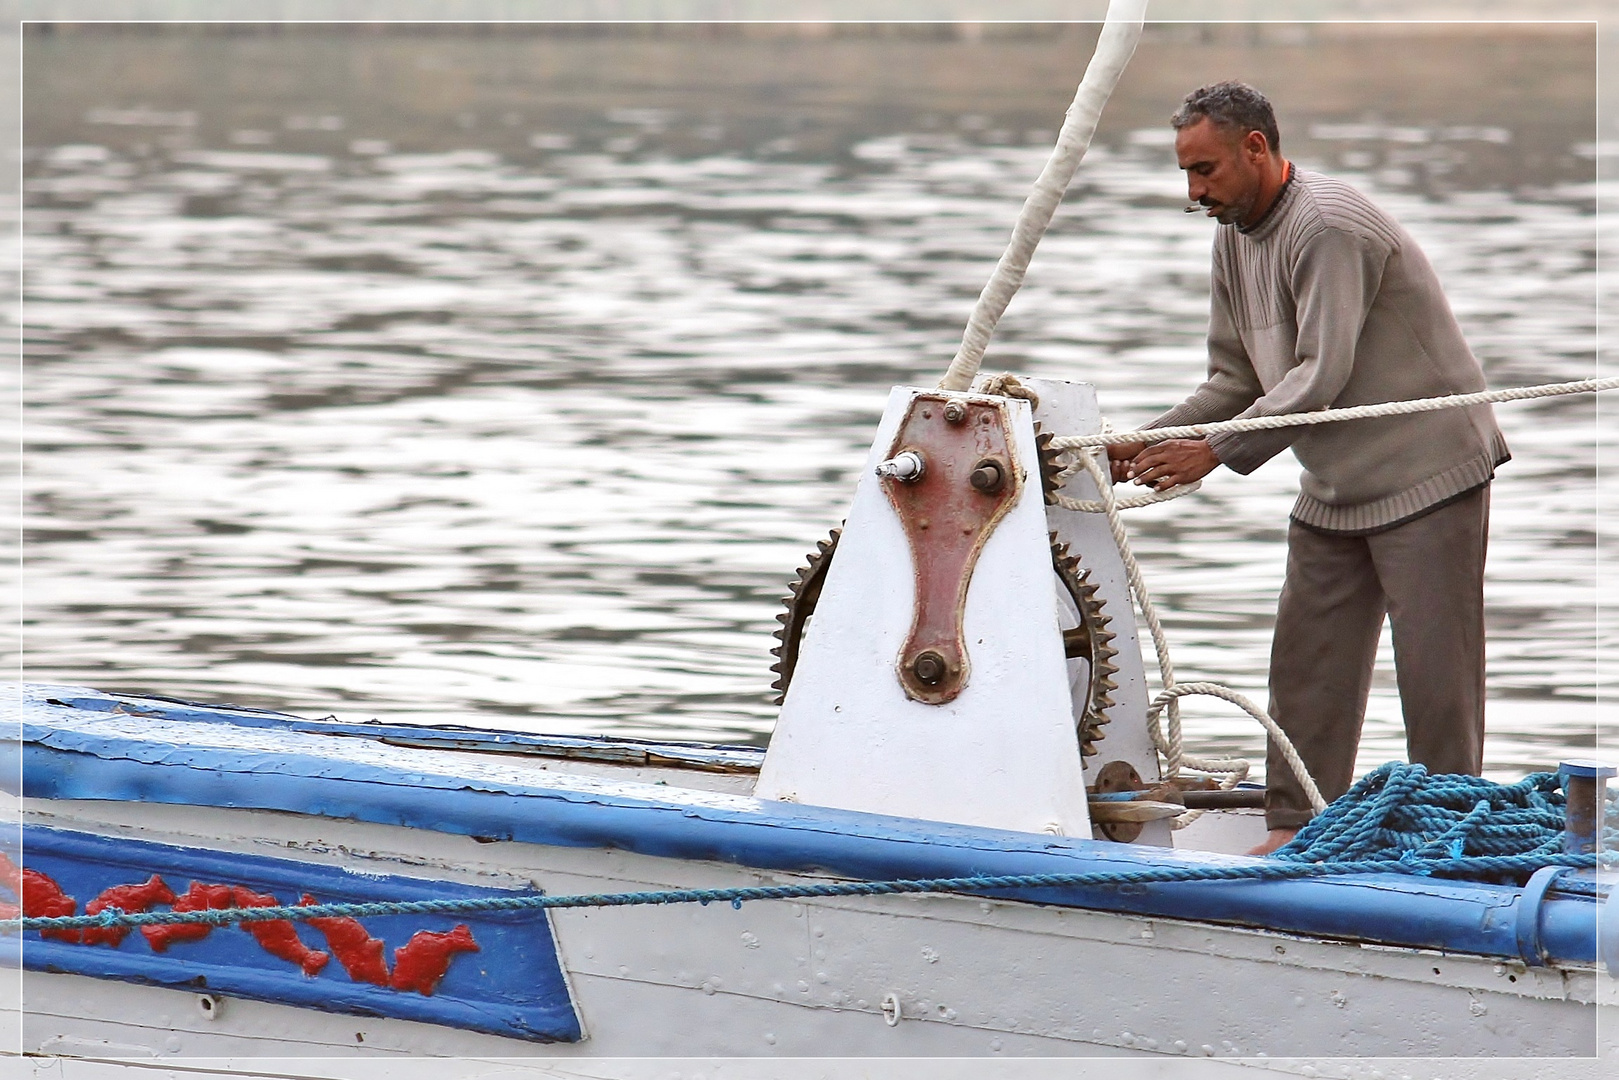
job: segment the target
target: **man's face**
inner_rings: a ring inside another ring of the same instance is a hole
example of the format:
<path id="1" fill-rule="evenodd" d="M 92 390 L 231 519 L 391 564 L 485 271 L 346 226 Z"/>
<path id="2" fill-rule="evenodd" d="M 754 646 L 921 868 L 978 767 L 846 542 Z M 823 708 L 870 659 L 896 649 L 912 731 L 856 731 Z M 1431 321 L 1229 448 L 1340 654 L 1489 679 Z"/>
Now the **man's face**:
<path id="1" fill-rule="evenodd" d="M 1261 178 L 1259 163 L 1247 139 L 1233 129 L 1222 127 L 1205 118 L 1176 131 L 1176 149 L 1179 166 L 1187 173 L 1189 199 L 1207 208 L 1207 214 L 1223 224 L 1242 224 L 1247 222 L 1258 200 Z"/>

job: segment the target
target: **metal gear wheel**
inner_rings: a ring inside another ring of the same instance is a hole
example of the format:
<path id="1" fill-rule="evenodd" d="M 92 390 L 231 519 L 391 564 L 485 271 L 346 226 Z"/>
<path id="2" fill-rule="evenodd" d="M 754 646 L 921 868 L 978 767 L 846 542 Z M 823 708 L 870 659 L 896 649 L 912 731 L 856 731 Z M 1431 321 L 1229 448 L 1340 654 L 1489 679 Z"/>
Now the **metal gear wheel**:
<path id="1" fill-rule="evenodd" d="M 1117 652 L 1112 643 L 1116 635 L 1107 629 L 1111 617 L 1105 613 L 1103 601 L 1098 595 L 1098 586 L 1089 580 L 1089 569 L 1080 569 L 1080 560 L 1051 533 L 1053 566 L 1074 609 L 1066 613 L 1065 621 L 1077 624 L 1062 630 L 1065 656 L 1070 659 L 1080 658 L 1088 661 L 1083 706 L 1076 719 L 1082 757 L 1090 757 L 1097 752 L 1096 743 L 1106 735 L 1102 728 L 1110 721 L 1105 711 L 1114 704 L 1111 694 L 1118 687 L 1113 677 L 1119 670 L 1114 662 Z"/>
<path id="2" fill-rule="evenodd" d="M 807 565 L 797 569 L 795 579 L 789 585 L 789 594 L 783 601 L 787 609 L 775 617 L 783 626 L 773 633 L 780 643 L 770 652 L 778 661 L 769 668 L 779 676 L 771 685 L 778 692 L 773 704 L 782 704 L 797 661 L 802 635 L 818 602 L 827 569 L 842 531 L 841 526 L 831 530 L 828 538 L 817 542 L 816 549 L 806 557 Z"/>
<path id="3" fill-rule="evenodd" d="M 1035 435 L 1035 444 L 1039 462 L 1041 483 L 1044 501 L 1048 506 L 1056 503 L 1056 492 L 1065 485 L 1063 475 L 1065 466 L 1059 459 L 1063 451 L 1053 449 L 1051 444 L 1055 437 L 1053 433 L 1041 431 L 1041 426 L 1038 422 L 1034 425 Z"/>
<path id="4" fill-rule="evenodd" d="M 1111 692 L 1116 689 L 1113 640 L 1115 635 L 1106 628 L 1110 620 L 1097 593 L 1097 586 L 1089 581 L 1089 571 L 1080 569 L 1079 559 L 1052 535 L 1051 542 L 1053 566 L 1072 607 L 1066 611 L 1062 634 L 1065 657 L 1086 659 L 1088 667 L 1083 708 L 1076 719 L 1082 757 L 1094 756 L 1108 718 L 1105 711 L 1112 706 Z M 775 703 L 782 704 L 797 662 L 803 632 L 815 610 L 842 529 L 838 527 L 808 555 L 805 566 L 800 567 L 784 601 L 786 610 L 776 616 L 782 626 L 773 634 L 780 642 L 771 652 L 778 660 L 770 669 L 779 676 L 771 686 L 778 692 Z"/>

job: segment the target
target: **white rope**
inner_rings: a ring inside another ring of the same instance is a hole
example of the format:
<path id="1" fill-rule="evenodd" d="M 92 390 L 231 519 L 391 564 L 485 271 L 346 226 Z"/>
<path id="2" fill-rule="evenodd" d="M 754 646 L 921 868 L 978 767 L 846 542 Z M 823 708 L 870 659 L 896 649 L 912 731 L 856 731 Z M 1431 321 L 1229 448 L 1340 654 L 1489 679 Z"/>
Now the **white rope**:
<path id="1" fill-rule="evenodd" d="M 1200 490 L 1202 484 L 1201 480 L 1185 485 L 1179 485 L 1168 489 L 1114 500 L 1114 505 L 1117 510 L 1132 509 L 1170 501 Z M 1061 508 L 1084 513 L 1105 513 L 1105 504 L 1099 500 L 1080 500 L 1055 492 L 1052 497 L 1053 503 Z"/>
<path id="2" fill-rule="evenodd" d="M 1105 22 L 1095 51 L 1069 108 L 1052 153 L 1020 213 L 1007 248 L 979 298 L 963 335 L 962 343 L 938 387 L 959 392 L 970 388 L 997 323 L 1022 283 L 1027 267 L 1092 139 L 1103 108 L 1135 50 L 1140 37 L 1148 0 L 1110 0 Z"/>
<path id="3" fill-rule="evenodd" d="M 1285 733 L 1268 713 L 1245 696 L 1227 687 L 1210 682 L 1187 682 L 1168 687 L 1157 696 L 1148 711 L 1149 722 L 1155 727 L 1158 713 L 1171 701 L 1179 697 L 1197 695 L 1217 697 L 1237 705 L 1263 725 L 1298 779 L 1314 811 L 1319 814 L 1327 804 L 1293 744 Z M 1226 765 L 1242 764 L 1245 773 L 1247 762 L 1240 759 L 1224 759 L 1219 764 Z M 1224 771 L 1209 769 L 1206 763 L 1193 766 L 1203 771 Z"/>
<path id="4" fill-rule="evenodd" d="M 1220 432 L 1263 430 L 1393 415 L 1402 415 L 1483 404 L 1619 389 L 1619 376 L 1325 410 L 1115 433 L 1105 419 L 1098 434 L 1056 437 L 1048 444 L 1057 451 L 1074 451 L 1077 460 L 1062 471 L 1065 476 L 1083 469 L 1092 477 L 1101 499 L 1081 500 L 1059 494 L 1053 497 L 1056 505 L 1074 511 L 1106 514 L 1132 592 L 1155 646 L 1163 689 L 1153 702 L 1147 715 L 1150 738 L 1164 758 L 1167 778 L 1177 777 L 1182 766 L 1227 777 L 1219 786 L 1230 789 L 1245 777 L 1251 765 L 1243 758 L 1201 759 L 1185 756 L 1178 698 L 1191 695 L 1213 696 L 1236 704 L 1261 723 L 1298 780 L 1317 814 L 1327 806 L 1294 745 L 1272 718 L 1246 697 L 1227 687 L 1207 682 L 1177 683 L 1163 629 L 1130 546 L 1119 510 L 1172 500 L 1198 489 L 1201 481 L 1123 500 L 1117 499 L 1101 449 L 1116 444 L 1202 437 Z M 1204 811 L 1188 811 L 1174 819 L 1174 828 L 1184 828 Z M 1159 723 L 1160 715 L 1168 713 L 1168 733 Z"/>
<path id="5" fill-rule="evenodd" d="M 1287 414 L 1259 416 L 1200 424 L 1122 432 L 1103 432 L 1085 435 L 1055 437 L 1049 445 L 1058 450 L 1071 450 L 1139 442 L 1150 443 L 1173 439 L 1201 438 L 1214 434 L 1275 429 L 1395 415 L 1404 415 L 1453 408 L 1592 392 L 1619 388 L 1619 376 L 1408 400 Z"/>
<path id="6" fill-rule="evenodd" d="M 1079 465 L 1089 473 L 1101 497 L 1097 505 L 1105 515 L 1125 569 L 1129 586 L 1152 639 L 1163 689 L 1150 706 L 1147 717 L 1150 738 L 1165 760 L 1165 775 L 1173 780 L 1183 767 L 1223 777 L 1219 787 L 1231 790 L 1249 774 L 1250 762 L 1239 758 L 1205 759 L 1184 755 L 1179 697 L 1194 695 L 1214 696 L 1238 705 L 1263 724 L 1300 783 L 1316 814 L 1327 805 L 1292 742 L 1271 717 L 1238 692 L 1210 682 L 1177 683 L 1167 639 L 1129 541 L 1111 479 L 1101 455 L 1094 448 L 1078 452 Z M 1191 810 L 1173 819 L 1173 829 L 1185 828 L 1203 814 L 1202 810 Z M 1168 733 L 1159 722 L 1160 715 L 1168 713 Z M 1196 485 L 1185 485 L 1177 491 L 1188 494 Z M 1077 509 L 1090 501 L 1069 500 Z"/>

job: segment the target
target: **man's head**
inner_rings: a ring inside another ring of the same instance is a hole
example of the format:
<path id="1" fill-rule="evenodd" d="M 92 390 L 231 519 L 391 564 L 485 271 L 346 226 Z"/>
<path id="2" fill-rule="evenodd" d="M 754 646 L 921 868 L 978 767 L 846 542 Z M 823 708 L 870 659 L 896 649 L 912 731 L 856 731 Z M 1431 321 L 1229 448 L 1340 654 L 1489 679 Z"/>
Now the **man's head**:
<path id="1" fill-rule="evenodd" d="M 1189 198 L 1203 206 L 1223 224 L 1251 225 L 1269 206 L 1285 175 L 1285 162 L 1279 154 L 1279 136 L 1273 108 L 1261 92 L 1241 82 L 1223 82 L 1199 88 L 1187 96 L 1170 120 L 1176 132 L 1176 149 L 1179 166 L 1187 172 Z"/>

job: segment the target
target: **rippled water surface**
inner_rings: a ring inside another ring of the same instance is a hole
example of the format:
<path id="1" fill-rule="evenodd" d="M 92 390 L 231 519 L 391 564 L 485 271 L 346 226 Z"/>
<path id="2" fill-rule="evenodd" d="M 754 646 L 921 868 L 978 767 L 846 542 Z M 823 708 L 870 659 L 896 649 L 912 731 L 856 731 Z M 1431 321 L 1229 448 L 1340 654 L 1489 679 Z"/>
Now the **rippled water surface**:
<path id="1" fill-rule="evenodd" d="M 27 677 L 364 718 L 763 742 L 772 724 L 768 665 L 779 595 L 803 552 L 841 518 L 890 384 L 936 381 L 1036 172 L 1094 38 L 1085 27 L 965 37 L 949 29 L 808 35 L 697 27 L 686 30 L 31 34 L 25 46 Z M 1200 377 L 1211 224 L 1178 211 L 1185 194 L 1161 120 L 1191 84 L 1230 73 L 1268 80 L 1295 160 L 1351 178 L 1397 215 L 1427 249 L 1494 386 L 1589 377 L 1594 369 L 1596 280 L 1590 35 L 1583 33 L 1377 39 L 1174 29 L 1149 35 L 990 355 L 989 368 L 1093 381 L 1115 423 L 1134 424 L 1181 398 Z M 1591 397 L 1499 409 L 1515 458 L 1496 483 L 1490 569 L 1491 771 L 1509 775 L 1589 746 L 1597 723 L 1598 592 L 1599 510 L 1616 506 L 1615 470 L 1597 471 L 1598 412 Z M 1259 697 L 1297 465 L 1284 456 L 1249 478 L 1217 474 L 1201 495 L 1133 517 L 1137 547 L 1164 611 L 1182 677 L 1213 677 Z M 1402 754 L 1390 656 L 1384 652 L 1361 764 Z M 1199 750 L 1260 750 L 1257 727 L 1218 706 L 1198 706 L 1188 729 Z"/>

